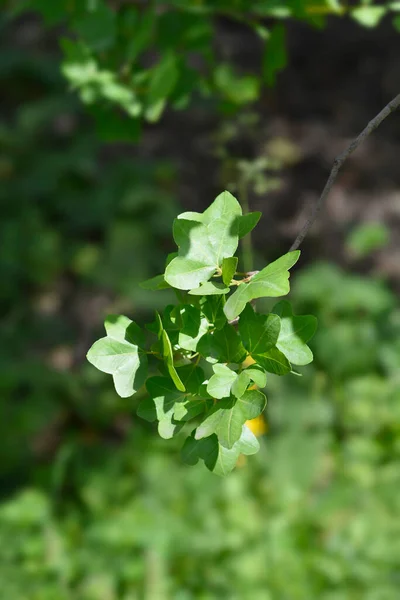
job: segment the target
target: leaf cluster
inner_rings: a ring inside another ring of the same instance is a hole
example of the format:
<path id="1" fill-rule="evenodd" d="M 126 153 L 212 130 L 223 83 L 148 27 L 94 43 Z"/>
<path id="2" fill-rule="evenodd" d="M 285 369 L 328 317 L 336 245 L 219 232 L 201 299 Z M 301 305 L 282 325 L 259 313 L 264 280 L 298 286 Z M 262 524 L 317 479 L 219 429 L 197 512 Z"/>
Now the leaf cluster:
<path id="1" fill-rule="evenodd" d="M 110 315 L 105 322 L 106 336 L 94 343 L 87 356 L 89 361 L 100 370 L 112 375 L 117 393 L 122 397 L 132 396 L 145 384 L 148 395 L 138 406 L 138 415 L 151 422 L 157 421 L 159 435 L 168 440 L 183 431 L 187 437 L 182 449 L 183 459 L 191 465 L 202 459 L 211 471 L 224 475 L 233 469 L 240 454 L 255 454 L 260 444 L 245 423 L 261 415 L 266 405 L 266 395 L 260 390 L 266 387 L 267 374 L 283 375 L 293 372 L 292 365 L 306 365 L 312 361 L 312 353 L 307 344 L 317 328 L 314 316 L 295 316 L 288 301 L 279 301 L 268 315 L 255 312 L 252 303 L 256 298 L 284 296 L 289 292 L 289 270 L 299 259 L 299 251 L 289 252 L 255 274 L 237 272 L 238 259 L 234 256 L 240 239 L 255 226 L 261 213 L 244 214 L 235 197 L 225 190 L 203 213 L 185 212 L 174 221 L 173 232 L 178 251 L 168 257 L 165 272 L 143 283 L 144 288 L 157 290 L 172 287 L 177 293 L 178 303 L 166 307 L 143 332 L 136 323 L 124 316 Z M 157 376 L 151 373 L 157 368 Z"/>
<path id="2" fill-rule="evenodd" d="M 63 54 L 62 73 L 93 115 L 103 137 L 118 139 L 135 139 L 139 133 L 141 121 L 154 122 L 160 118 L 167 106 L 180 110 L 185 109 L 195 95 L 216 99 L 227 111 L 256 101 L 263 85 L 274 86 L 277 74 L 287 65 L 286 32 L 286 19 L 295 19 L 323 28 L 328 15 L 341 16 L 348 14 L 364 27 L 375 27 L 387 13 L 392 14 L 395 27 L 399 27 L 398 2 L 387 2 L 376 6 L 362 1 L 351 4 L 337 0 L 305 0 L 301 2 L 290 0 L 259 0 L 250 4 L 245 0 L 230 1 L 222 0 L 181 0 L 137 3 L 121 1 L 110 3 L 105 0 L 93 0 L 82 2 L 34 0 L 18 3 L 13 13 L 19 13 L 26 9 L 39 11 L 48 26 L 63 25 L 66 33 L 60 44 Z M 259 74 L 240 72 L 231 64 L 217 54 L 213 41 L 216 34 L 216 24 L 220 18 L 231 20 L 248 28 L 260 39 L 262 46 L 262 68 Z"/>

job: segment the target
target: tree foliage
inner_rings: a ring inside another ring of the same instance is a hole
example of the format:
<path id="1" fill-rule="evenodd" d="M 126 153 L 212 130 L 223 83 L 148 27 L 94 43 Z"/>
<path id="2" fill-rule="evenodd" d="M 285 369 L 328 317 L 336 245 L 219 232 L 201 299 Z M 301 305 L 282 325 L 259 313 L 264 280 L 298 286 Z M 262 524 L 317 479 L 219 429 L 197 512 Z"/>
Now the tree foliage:
<path id="1" fill-rule="evenodd" d="M 324 27 L 327 17 L 349 15 L 365 27 L 375 27 L 386 14 L 392 14 L 394 24 L 398 29 L 400 21 L 400 4 L 395 2 L 373 3 L 360 0 L 350 4 L 340 0 L 259 0 L 250 3 L 246 0 L 154 0 L 150 2 L 87 0 L 81 2 L 36 0 L 17 0 L 10 3 L 14 15 L 30 9 L 39 12 L 48 26 L 65 26 L 65 34 L 60 41 L 63 58 L 61 69 L 71 88 L 77 92 L 97 122 L 99 130 L 107 139 L 136 139 L 143 121 L 152 123 L 158 120 L 168 105 L 177 111 L 186 108 L 195 95 L 210 99 L 231 110 L 257 100 L 263 85 L 274 86 L 277 74 L 287 65 L 286 21 L 294 18 L 315 27 Z M 218 51 L 216 41 L 218 25 L 222 18 L 247 27 L 260 42 L 261 67 L 255 72 L 240 71 Z"/>

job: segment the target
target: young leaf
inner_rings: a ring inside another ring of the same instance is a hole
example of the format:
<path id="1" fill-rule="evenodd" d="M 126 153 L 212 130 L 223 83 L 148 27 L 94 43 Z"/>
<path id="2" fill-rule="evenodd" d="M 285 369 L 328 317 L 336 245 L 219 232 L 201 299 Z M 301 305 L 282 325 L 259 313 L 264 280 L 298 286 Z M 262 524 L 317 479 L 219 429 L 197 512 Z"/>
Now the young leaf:
<path id="1" fill-rule="evenodd" d="M 201 439 L 216 433 L 220 444 L 227 448 L 231 448 L 240 437 L 244 423 L 258 416 L 264 410 L 266 402 L 266 396 L 257 390 L 248 390 L 240 399 L 230 398 L 223 399 L 214 406 L 205 417 L 204 421 L 196 428 L 195 439 Z"/>
<path id="2" fill-rule="evenodd" d="M 201 391 L 201 387 L 205 379 L 203 368 L 191 363 L 176 369 L 181 380 L 184 384 L 187 392 L 193 395 L 202 395 Z"/>
<path id="3" fill-rule="evenodd" d="M 217 296 L 209 296 L 203 299 L 200 304 L 202 312 L 206 318 L 210 325 L 214 326 L 218 330 L 223 328 L 227 321 L 225 314 L 223 310 L 225 300 L 224 296 Z"/>
<path id="4" fill-rule="evenodd" d="M 238 236 L 233 225 L 237 216 L 241 216 L 241 207 L 235 198 L 228 192 L 222 192 L 203 214 L 197 213 L 185 213 L 174 221 L 174 238 L 179 248 L 178 257 L 174 258 L 167 267 L 165 273 L 165 280 L 175 288 L 190 290 L 207 281 L 221 264 L 224 258 L 231 257 L 237 249 L 238 243 Z"/>
<path id="5" fill-rule="evenodd" d="M 279 22 L 272 29 L 268 40 L 266 46 L 263 61 L 263 72 L 265 80 L 268 86 L 273 86 L 276 78 L 276 74 L 286 66 L 287 62 L 286 39 L 286 33 L 285 26 Z"/>
<path id="6" fill-rule="evenodd" d="M 147 375 L 147 355 L 141 351 L 138 344 L 143 345 L 144 341 L 142 332 L 136 324 L 125 316 L 110 315 L 106 318 L 105 325 L 107 336 L 95 342 L 87 354 L 88 361 L 101 371 L 112 374 L 116 391 L 122 397 L 128 397 L 134 394 L 143 385 Z"/>
<path id="7" fill-rule="evenodd" d="M 279 350 L 284 353 L 290 362 L 296 365 L 306 365 L 313 361 L 313 355 L 307 343 L 315 333 L 317 325 L 317 320 L 313 315 L 294 316 L 290 303 L 286 301 L 281 301 L 275 305 L 272 312 L 280 316 L 281 320 L 281 328 L 277 344 L 276 345 Z"/>
<path id="8" fill-rule="evenodd" d="M 185 391 L 185 387 L 178 375 L 175 368 L 174 363 L 174 358 L 171 343 L 168 335 L 164 328 L 160 315 L 156 311 L 156 318 L 158 329 L 158 336 L 161 343 L 162 348 L 162 352 L 165 363 L 169 373 L 177 389 L 181 391 Z"/>
<path id="9" fill-rule="evenodd" d="M 244 370 L 243 373 L 247 374 L 252 381 L 260 388 L 263 389 L 266 385 L 267 380 L 267 376 L 264 370 L 259 365 L 255 364 Z"/>
<path id="10" fill-rule="evenodd" d="M 192 435 L 186 439 L 181 451 L 181 455 L 184 462 L 190 465 L 196 465 L 200 458 L 203 460 L 211 471 L 217 461 L 219 448 L 217 437 L 214 435 L 197 441 Z"/>
<path id="11" fill-rule="evenodd" d="M 230 257 L 228 258 L 224 258 L 222 262 L 222 279 L 225 286 L 229 286 L 236 272 L 238 261 L 238 257 Z M 224 293 L 229 293 L 229 287 L 228 287 Z"/>
<path id="12" fill-rule="evenodd" d="M 238 374 L 236 379 L 233 383 L 231 389 L 231 393 L 237 398 L 241 398 L 245 392 L 250 382 L 249 374 L 245 371 L 243 371 L 239 374 Z"/>
<path id="13" fill-rule="evenodd" d="M 281 325 L 279 317 L 275 314 L 265 315 L 256 313 L 251 305 L 247 304 L 240 316 L 239 323 L 239 332 L 244 345 L 246 349 L 251 355 L 256 354 L 261 354 L 267 351 L 275 345 L 278 339 Z"/>
<path id="14" fill-rule="evenodd" d="M 165 439 L 170 439 L 179 429 L 182 425 L 174 419 L 174 413 L 175 405 L 185 400 L 185 395 L 176 390 L 174 383 L 169 378 L 156 376 L 148 379 L 146 383 L 146 387 L 150 397 L 143 400 L 139 405 L 137 411 L 137 415 L 149 421 L 153 421 L 157 419 L 159 423 L 158 427 L 159 435 Z"/>
<path id="15" fill-rule="evenodd" d="M 209 281 L 200 285 L 200 287 L 190 290 L 188 293 L 192 295 L 202 296 L 211 295 L 221 295 L 229 293 L 230 288 L 225 286 L 223 283 L 211 281 Z"/>
<path id="16" fill-rule="evenodd" d="M 232 320 L 239 315 L 244 309 L 247 303 L 254 299 L 262 297 L 275 297 L 285 295 L 289 292 L 289 270 L 297 261 L 300 255 L 300 251 L 296 250 L 288 253 L 271 263 L 261 271 L 252 277 L 248 283 L 242 283 L 232 295 L 228 299 L 223 310 L 228 320 Z"/>
<path id="17" fill-rule="evenodd" d="M 213 366 L 214 375 L 210 379 L 207 385 L 207 391 L 213 398 L 220 399 L 229 397 L 232 385 L 237 378 L 237 374 L 227 366 L 223 364 L 218 363 Z"/>
<path id="18" fill-rule="evenodd" d="M 182 321 L 182 325 L 179 332 L 178 345 L 182 348 L 194 352 L 196 351 L 198 342 L 201 338 L 208 330 L 208 325 L 206 319 L 202 318 L 200 310 L 192 305 L 187 304 L 180 307 L 180 314 Z"/>
<path id="19" fill-rule="evenodd" d="M 156 290 L 160 290 L 170 288 L 170 285 L 165 281 L 163 273 L 152 278 L 146 280 L 138 284 L 143 288 L 143 289 L 155 291 Z"/>
<path id="20" fill-rule="evenodd" d="M 249 455 L 257 453 L 259 449 L 259 442 L 255 436 L 246 425 L 243 425 L 241 436 L 237 442 L 229 449 L 218 443 L 218 454 L 215 462 L 213 465 L 213 455 L 210 454 L 205 462 L 206 466 L 214 473 L 221 476 L 225 476 L 233 470 L 236 465 L 240 454 Z"/>
<path id="21" fill-rule="evenodd" d="M 258 212 L 252 212 L 241 216 L 237 218 L 238 234 L 240 239 L 252 231 L 259 221 L 263 213 L 256 211 Z"/>
<path id="22" fill-rule="evenodd" d="M 160 436 L 165 439 L 169 439 L 175 435 L 181 428 L 183 423 L 191 419 L 205 411 L 210 409 L 213 401 L 208 398 L 204 398 L 197 395 L 200 385 L 198 382 L 204 380 L 204 374 L 200 368 L 191 366 L 180 368 L 180 375 L 188 388 L 192 389 L 194 393 L 184 393 L 177 390 L 172 380 L 167 377 L 154 376 L 148 379 L 146 385 L 149 396 L 140 403 L 137 410 L 137 415 L 151 422 L 158 420 L 158 429 Z"/>
<path id="23" fill-rule="evenodd" d="M 240 454 L 251 455 L 256 453 L 259 449 L 259 443 L 257 439 L 247 426 L 243 425 L 242 431 L 239 440 L 235 443 L 231 449 L 226 448 L 219 443 L 216 435 L 212 435 L 203 439 L 197 440 L 192 436 L 187 438 L 181 452 L 182 458 L 188 465 L 195 465 L 199 459 L 203 459 L 206 466 L 209 470 L 220 476 L 225 476 L 234 469 Z"/>
<path id="24" fill-rule="evenodd" d="M 285 375 L 291 371 L 291 366 L 288 360 L 284 354 L 279 350 L 275 346 L 268 351 L 262 354 L 257 354 L 253 355 L 254 360 L 264 369 L 269 372 L 273 373 L 277 375 Z"/>
<path id="25" fill-rule="evenodd" d="M 241 363 L 246 355 L 246 351 L 241 341 L 239 336 L 233 326 L 226 323 L 222 329 L 213 331 L 206 334 L 199 340 L 197 347 L 197 351 L 209 362 Z"/>

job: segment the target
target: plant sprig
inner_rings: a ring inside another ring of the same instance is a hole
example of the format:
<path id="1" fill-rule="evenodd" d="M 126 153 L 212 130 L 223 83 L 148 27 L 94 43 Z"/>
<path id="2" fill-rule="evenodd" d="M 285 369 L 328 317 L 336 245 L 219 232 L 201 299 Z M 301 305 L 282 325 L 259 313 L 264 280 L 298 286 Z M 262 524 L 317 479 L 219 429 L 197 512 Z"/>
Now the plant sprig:
<path id="1" fill-rule="evenodd" d="M 94 343 L 87 355 L 88 360 L 100 370 L 112 375 L 117 393 L 123 397 L 133 396 L 144 383 L 149 395 L 138 405 L 137 415 L 149 421 L 157 421 L 159 435 L 168 440 L 179 433 L 187 435 L 182 450 L 183 460 L 194 465 L 200 458 L 211 471 L 224 475 L 233 469 L 240 454 L 252 454 L 258 451 L 259 442 L 247 426 L 246 422 L 260 416 L 268 401 L 263 391 L 267 382 L 267 374 L 284 375 L 293 372 L 292 365 L 306 365 L 312 361 L 312 353 L 307 344 L 317 328 L 314 316 L 295 316 L 288 301 L 279 301 L 269 315 L 256 313 L 251 303 L 257 298 L 285 296 L 289 291 L 289 269 L 298 261 L 300 250 L 289 252 L 258 272 L 244 273 L 237 270 L 239 260 L 235 256 L 240 238 L 249 233 L 260 219 L 260 213 L 242 214 L 242 209 L 235 197 L 225 190 L 203 213 L 185 212 L 174 220 L 173 232 L 178 251 L 167 258 L 165 272 L 143 283 L 144 288 L 158 290 L 171 287 L 177 289 L 179 299 L 176 305 L 168 305 L 147 327 L 148 335 L 126 316 L 109 315 L 105 322 L 107 336 Z"/>

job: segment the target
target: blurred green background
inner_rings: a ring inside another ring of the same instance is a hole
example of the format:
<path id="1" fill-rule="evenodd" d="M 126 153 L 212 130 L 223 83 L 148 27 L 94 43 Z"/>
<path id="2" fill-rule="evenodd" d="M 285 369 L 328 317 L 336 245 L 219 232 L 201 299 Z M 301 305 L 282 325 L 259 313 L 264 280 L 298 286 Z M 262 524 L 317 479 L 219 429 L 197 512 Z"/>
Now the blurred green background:
<path id="1" fill-rule="evenodd" d="M 137 283 L 158 273 L 173 245 L 171 229 L 174 216 L 183 210 L 203 210 L 224 187 L 264 214 L 254 236 L 256 268 L 286 252 L 324 183 L 335 155 L 399 89 L 399 35 L 383 14 L 372 23 L 348 18 L 329 20 L 323 30 L 294 19 L 287 22 L 287 63 L 274 88 L 253 93 L 261 51 L 244 26 L 226 14 L 216 18 L 215 39 L 221 56 L 245 72 L 239 86 L 227 67 L 217 67 L 216 88 L 194 96 L 180 113 L 167 107 L 158 123 L 133 126 L 132 140 L 110 141 L 106 113 L 89 111 L 70 89 L 60 70 L 60 25 L 46 26 L 38 13 L 14 11 L 16 3 L 9 2 L 0 18 L 0 200 L 0 296 L 1 314 L 0 373 L 0 599 L 9 600 L 397 600 L 400 596 L 400 225 L 399 116 L 392 117 L 345 168 L 316 227 L 304 243 L 302 258 L 292 277 L 291 298 L 298 312 L 316 314 L 320 326 L 312 345 L 316 362 L 302 370 L 302 377 L 269 378 L 266 434 L 261 437 L 261 453 L 245 460 L 223 481 L 201 466 L 187 467 L 180 460 L 181 439 L 160 440 L 154 427 L 134 415 L 139 399 L 119 399 L 110 379 L 85 362 L 86 350 L 101 332 L 104 315 L 119 311 L 144 324 L 154 309 L 167 304 L 168 292 L 146 292 Z"/>

